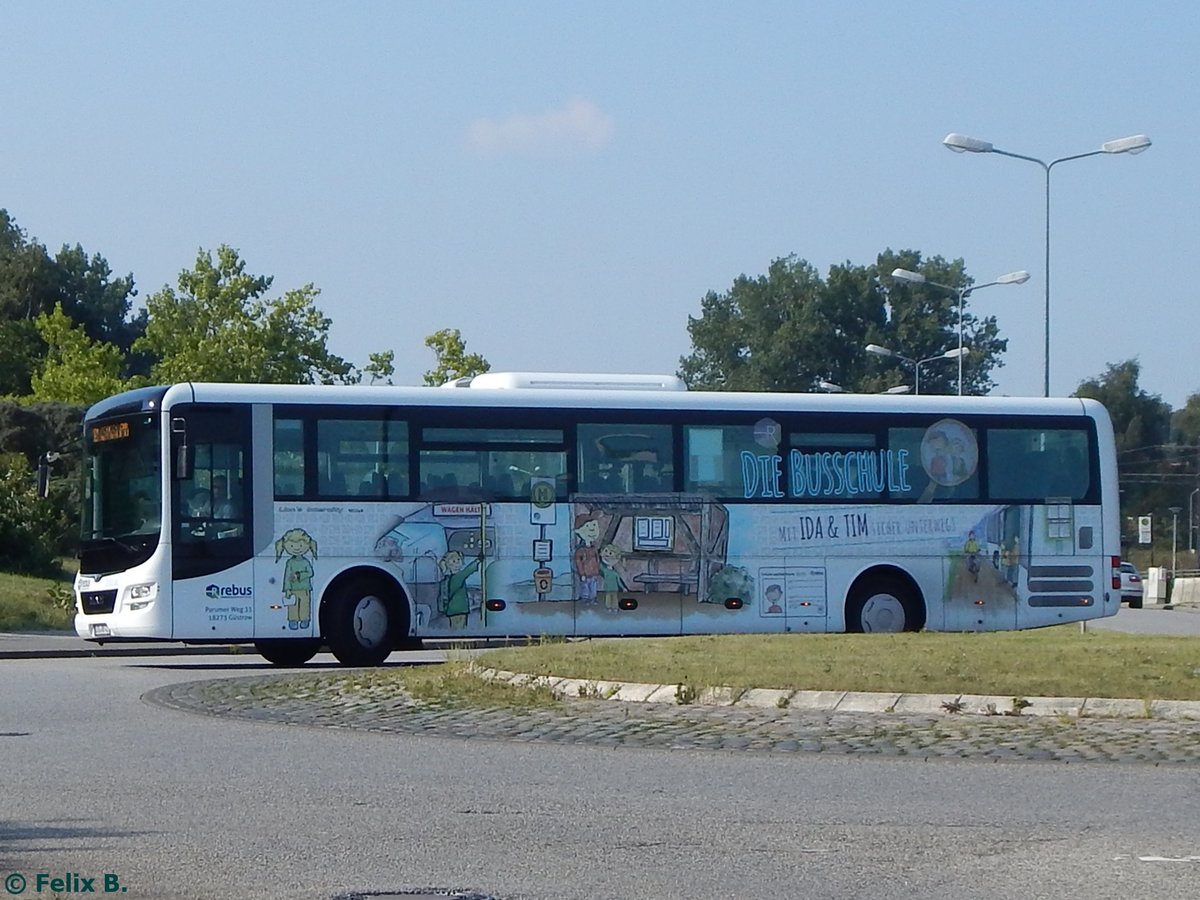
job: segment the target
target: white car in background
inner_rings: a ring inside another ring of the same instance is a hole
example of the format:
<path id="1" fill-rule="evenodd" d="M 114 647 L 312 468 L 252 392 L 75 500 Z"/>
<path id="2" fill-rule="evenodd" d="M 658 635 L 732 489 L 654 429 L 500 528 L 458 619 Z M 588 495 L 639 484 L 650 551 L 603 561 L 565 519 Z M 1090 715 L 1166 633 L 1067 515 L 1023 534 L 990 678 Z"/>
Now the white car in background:
<path id="1" fill-rule="evenodd" d="M 1143 607 L 1143 585 L 1140 573 L 1134 564 L 1123 560 L 1120 565 L 1121 583 L 1121 601 L 1129 604 L 1130 608 L 1139 609 Z"/>

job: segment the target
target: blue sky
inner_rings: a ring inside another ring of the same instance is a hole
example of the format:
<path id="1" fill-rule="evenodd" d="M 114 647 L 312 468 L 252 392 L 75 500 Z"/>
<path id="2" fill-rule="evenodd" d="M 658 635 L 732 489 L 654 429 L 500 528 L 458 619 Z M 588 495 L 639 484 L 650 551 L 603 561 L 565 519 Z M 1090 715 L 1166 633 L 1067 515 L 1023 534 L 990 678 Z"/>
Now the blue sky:
<path id="1" fill-rule="evenodd" d="M 135 278 L 142 300 L 192 265 L 198 248 L 234 245 L 253 273 L 275 276 L 273 295 L 312 282 L 332 323 L 330 349 L 362 366 L 373 351 L 395 350 L 398 383 L 417 383 L 434 362 L 424 336 L 452 326 L 497 369 L 673 372 L 690 347 L 685 325 L 708 290 L 726 291 L 739 274 L 762 275 L 772 259 L 794 253 L 824 272 L 835 262 L 866 264 L 888 246 L 964 260 L 977 283 L 1026 268 L 1030 282 L 980 291 L 970 301 L 977 314 L 995 314 L 1009 346 L 997 393 L 1041 395 L 1044 357 L 1044 175 L 1035 164 L 994 155 L 950 154 L 940 141 L 956 131 L 1044 161 L 1093 150 L 1109 139 L 1145 132 L 1154 146 L 1138 156 L 1102 156 L 1062 163 L 1052 174 L 1051 393 L 1065 394 L 1112 363 L 1138 356 L 1144 388 L 1179 408 L 1200 386 L 1195 268 L 1200 235 L 1198 170 L 1200 6 L 1193 3 L 1029 2 L 467 3 L 10 3 L 0 14 L 8 57 L 1 206 L 50 251 L 76 241 Z"/>

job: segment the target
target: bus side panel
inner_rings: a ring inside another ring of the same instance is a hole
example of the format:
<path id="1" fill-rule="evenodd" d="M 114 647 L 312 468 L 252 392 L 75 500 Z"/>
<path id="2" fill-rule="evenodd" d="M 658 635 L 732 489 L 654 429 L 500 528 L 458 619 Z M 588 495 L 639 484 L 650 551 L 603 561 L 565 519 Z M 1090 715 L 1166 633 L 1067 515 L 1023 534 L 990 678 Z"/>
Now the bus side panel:
<path id="1" fill-rule="evenodd" d="M 247 560 L 218 573 L 175 581 L 172 588 L 173 610 L 173 640 L 245 641 L 254 635 L 256 615 L 254 572 L 254 560 Z"/>
<path id="2" fill-rule="evenodd" d="M 780 538 L 780 518 L 770 505 L 726 504 L 705 499 L 702 536 L 703 556 L 697 570 L 701 583 L 695 597 L 684 597 L 682 628 L 684 633 L 778 633 L 789 629 L 789 615 L 804 609 L 812 630 L 824 631 L 825 600 L 821 550 L 792 546 Z"/>
<path id="3" fill-rule="evenodd" d="M 1016 627 L 1031 628 L 1111 615 L 1111 557 L 1105 555 L 1103 543 L 1104 527 L 1102 508 L 1051 502 L 1026 508 L 1022 521 L 1025 525 L 1022 546 L 1029 547 L 1029 552 L 1022 555 L 1016 574 L 1017 586 L 1022 602 Z M 1119 592 L 1115 600 L 1119 607 Z"/>

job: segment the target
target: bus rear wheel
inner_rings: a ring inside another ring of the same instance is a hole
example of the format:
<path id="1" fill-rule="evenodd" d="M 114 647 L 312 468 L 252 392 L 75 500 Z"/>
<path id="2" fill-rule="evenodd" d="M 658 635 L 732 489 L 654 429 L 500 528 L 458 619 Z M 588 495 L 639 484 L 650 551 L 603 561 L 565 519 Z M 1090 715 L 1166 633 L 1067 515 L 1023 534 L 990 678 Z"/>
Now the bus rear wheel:
<path id="1" fill-rule="evenodd" d="M 294 640 L 280 639 L 255 641 L 254 646 L 257 652 L 273 665 L 284 667 L 298 667 L 309 661 L 320 649 L 320 642 L 315 640 Z"/>
<path id="2" fill-rule="evenodd" d="M 896 633 L 920 630 L 920 600 L 909 586 L 897 578 L 873 578 L 855 589 L 847 604 L 846 613 L 846 627 L 848 632 L 865 633 Z"/>
<path id="3" fill-rule="evenodd" d="M 350 580 L 337 591 L 336 595 L 325 602 L 329 604 L 321 618 L 324 633 L 330 650 L 343 666 L 375 666 L 384 662 L 393 649 L 398 628 L 397 606 L 387 588 L 379 579 L 359 576 Z"/>

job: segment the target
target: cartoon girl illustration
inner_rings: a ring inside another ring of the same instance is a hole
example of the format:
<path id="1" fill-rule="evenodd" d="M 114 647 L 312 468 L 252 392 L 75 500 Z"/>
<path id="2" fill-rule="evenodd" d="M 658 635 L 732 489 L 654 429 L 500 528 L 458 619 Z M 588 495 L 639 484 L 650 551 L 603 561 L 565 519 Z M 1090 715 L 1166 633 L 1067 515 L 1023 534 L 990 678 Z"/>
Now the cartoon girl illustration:
<path id="1" fill-rule="evenodd" d="M 313 566 L 307 557 L 311 555 L 313 561 L 317 560 L 317 543 L 304 529 L 294 528 L 284 533 L 275 544 L 277 563 L 285 552 L 290 557 L 285 564 L 283 579 L 283 597 L 288 610 L 288 626 L 290 630 L 307 629 L 311 622 L 311 609 Z"/>
<path id="2" fill-rule="evenodd" d="M 478 570 L 479 558 L 473 558 L 470 563 L 465 563 L 463 554 L 457 550 L 450 550 L 438 561 L 439 568 L 444 576 L 440 586 L 439 609 L 447 618 L 451 628 L 466 629 L 470 610 L 470 600 L 466 583 L 470 576 Z"/>
<path id="3" fill-rule="evenodd" d="M 624 556 L 623 551 L 617 545 L 609 543 L 599 550 L 599 568 L 606 610 L 618 610 L 618 593 L 629 589 L 619 568 Z"/>
<path id="4" fill-rule="evenodd" d="M 573 554 L 572 560 L 574 569 L 579 581 L 579 600 L 585 603 L 592 604 L 596 603 L 601 574 L 599 553 L 596 545 L 600 532 L 600 522 L 594 517 L 587 514 L 578 514 L 575 519 L 574 533 L 580 541 Z"/>

